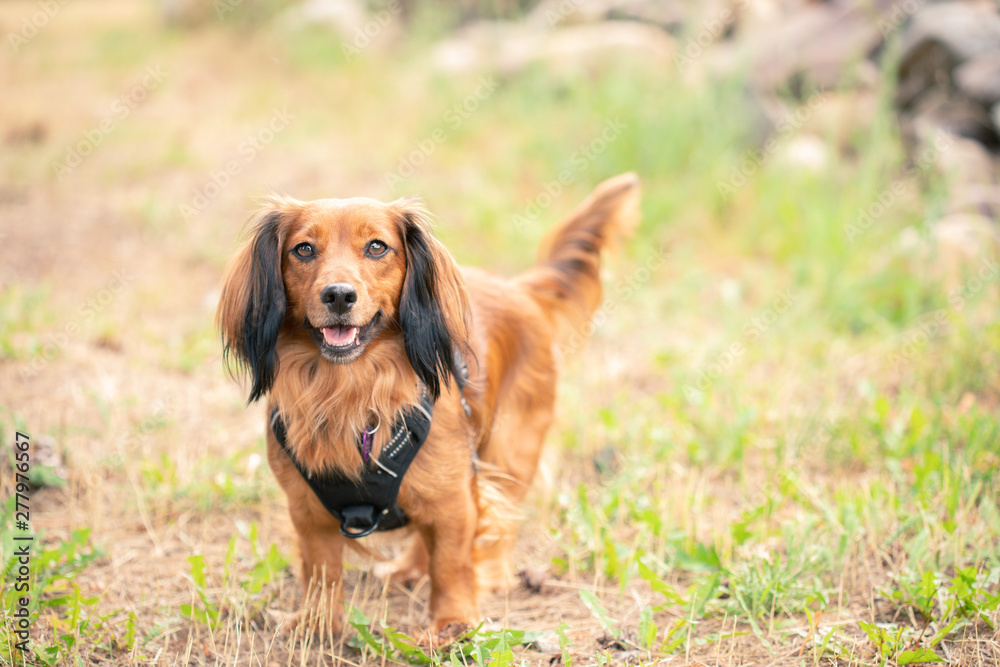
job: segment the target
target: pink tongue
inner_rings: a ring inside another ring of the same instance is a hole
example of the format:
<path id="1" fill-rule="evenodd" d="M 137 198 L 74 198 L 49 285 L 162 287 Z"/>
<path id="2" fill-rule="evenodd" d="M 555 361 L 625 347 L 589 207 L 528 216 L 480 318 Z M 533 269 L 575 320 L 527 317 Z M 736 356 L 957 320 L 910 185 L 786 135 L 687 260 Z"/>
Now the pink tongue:
<path id="1" fill-rule="evenodd" d="M 348 327 L 337 326 L 333 327 L 326 327 L 322 329 L 325 341 L 328 345 L 335 346 L 344 346 L 354 341 L 356 335 L 358 331 L 358 327 Z"/>

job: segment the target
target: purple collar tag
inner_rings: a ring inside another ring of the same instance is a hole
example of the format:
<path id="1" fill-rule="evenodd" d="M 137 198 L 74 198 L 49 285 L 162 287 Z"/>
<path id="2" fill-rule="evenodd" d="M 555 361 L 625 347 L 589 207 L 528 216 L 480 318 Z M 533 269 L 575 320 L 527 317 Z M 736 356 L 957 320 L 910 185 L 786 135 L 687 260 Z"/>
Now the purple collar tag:
<path id="1" fill-rule="evenodd" d="M 371 458 L 373 435 L 381 427 L 381 421 L 379 417 L 378 422 L 374 428 L 363 430 L 362 434 L 361 445 L 362 454 L 364 462 L 368 463 Z"/>
<path id="2" fill-rule="evenodd" d="M 370 460 L 372 434 L 374 431 L 368 432 L 370 431 L 364 430 L 362 437 L 362 452 L 363 458 L 366 463 Z"/>

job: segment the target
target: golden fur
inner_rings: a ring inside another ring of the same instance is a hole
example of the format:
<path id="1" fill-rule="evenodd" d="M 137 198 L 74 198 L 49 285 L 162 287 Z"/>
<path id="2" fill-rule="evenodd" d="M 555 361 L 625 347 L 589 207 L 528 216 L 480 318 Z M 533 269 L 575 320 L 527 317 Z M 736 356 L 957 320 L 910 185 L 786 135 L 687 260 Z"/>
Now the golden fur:
<path id="1" fill-rule="evenodd" d="M 276 405 L 286 425 L 290 450 L 303 467 L 318 474 L 332 470 L 358 478 L 365 464 L 357 446 L 361 432 L 381 423 L 372 446 L 377 457 L 398 415 L 418 400 L 421 381 L 436 398 L 431 432 L 403 480 L 398 501 L 418 533 L 389 573 L 400 580 L 429 573 L 432 632 L 451 634 L 478 621 L 477 591 L 506 584 L 516 527 L 511 508 L 522 499 L 534 475 L 542 444 L 553 416 L 557 375 L 556 346 L 584 326 L 601 300 L 600 252 L 614 237 L 629 232 L 637 217 L 638 182 L 630 173 L 605 182 L 548 235 L 533 268 L 510 280 L 458 265 L 431 233 L 425 212 L 409 199 L 386 204 L 366 199 L 300 201 L 272 197 L 228 269 L 217 317 L 227 353 L 252 380 L 251 401 L 268 396 L 268 415 Z M 303 579 L 323 592 L 324 603 L 309 595 L 305 609 L 323 606 L 325 621 L 335 632 L 343 625 L 340 591 L 343 549 L 347 540 L 268 430 L 268 460 L 288 499 L 290 516 L 300 540 Z M 454 351 L 467 361 L 470 377 L 464 391 L 473 412 L 467 419 L 461 404 Z M 473 471 L 473 448 L 483 463 L 483 473 Z"/>

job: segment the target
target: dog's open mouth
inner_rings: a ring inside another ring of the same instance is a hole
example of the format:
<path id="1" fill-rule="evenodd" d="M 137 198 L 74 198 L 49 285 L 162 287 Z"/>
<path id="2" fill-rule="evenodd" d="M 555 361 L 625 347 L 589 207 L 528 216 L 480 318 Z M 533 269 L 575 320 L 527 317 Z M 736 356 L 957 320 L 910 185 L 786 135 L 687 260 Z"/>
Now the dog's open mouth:
<path id="1" fill-rule="evenodd" d="M 378 312 L 366 325 L 358 326 L 333 324 L 322 327 L 313 327 L 314 335 L 322 356 L 328 360 L 337 363 L 346 363 L 354 360 L 362 353 L 364 348 L 377 332 L 378 326 L 381 320 L 381 312 Z"/>
<path id="2" fill-rule="evenodd" d="M 333 347 L 341 347 L 356 346 L 360 345 L 359 332 L 359 327 L 334 326 L 332 327 L 325 327 L 321 329 L 326 345 Z"/>

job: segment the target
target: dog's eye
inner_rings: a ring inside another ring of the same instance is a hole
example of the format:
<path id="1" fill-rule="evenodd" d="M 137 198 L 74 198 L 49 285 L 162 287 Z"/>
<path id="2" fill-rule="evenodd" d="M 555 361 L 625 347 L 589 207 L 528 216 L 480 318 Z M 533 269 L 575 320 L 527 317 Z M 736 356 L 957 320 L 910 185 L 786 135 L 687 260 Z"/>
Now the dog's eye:
<path id="1" fill-rule="evenodd" d="M 314 256 L 315 250 L 312 244 L 308 243 L 299 243 L 293 249 L 293 253 L 303 259 L 309 258 Z"/>
<path id="2" fill-rule="evenodd" d="M 389 247 L 384 243 L 378 240 L 373 240 L 368 245 L 366 249 L 366 254 L 371 257 L 379 257 L 385 254 Z"/>

